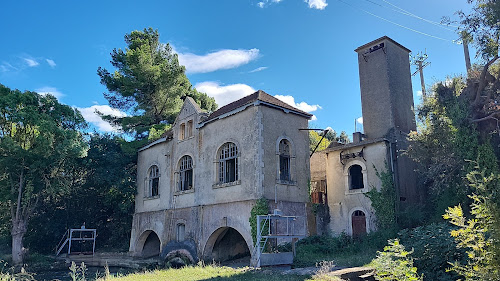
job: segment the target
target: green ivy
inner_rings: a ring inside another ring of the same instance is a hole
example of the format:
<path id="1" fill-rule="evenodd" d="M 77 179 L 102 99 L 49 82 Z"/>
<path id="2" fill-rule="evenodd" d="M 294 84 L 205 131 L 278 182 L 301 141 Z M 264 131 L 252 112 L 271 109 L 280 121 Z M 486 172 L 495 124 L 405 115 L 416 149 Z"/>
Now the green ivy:
<path id="1" fill-rule="evenodd" d="M 251 233 L 254 244 L 256 243 L 257 237 L 257 215 L 267 215 L 269 212 L 269 205 L 268 200 L 264 198 L 259 198 L 256 202 L 251 211 L 249 221 L 251 228 Z"/>
<path id="2" fill-rule="evenodd" d="M 396 201 L 395 188 L 393 180 L 393 174 L 390 170 L 386 162 L 386 171 L 379 172 L 374 166 L 376 173 L 382 183 L 380 191 L 375 188 L 373 188 L 368 192 L 364 194 L 371 200 L 371 204 L 375 212 L 377 219 L 377 225 L 379 229 L 389 229 L 396 228 Z"/>

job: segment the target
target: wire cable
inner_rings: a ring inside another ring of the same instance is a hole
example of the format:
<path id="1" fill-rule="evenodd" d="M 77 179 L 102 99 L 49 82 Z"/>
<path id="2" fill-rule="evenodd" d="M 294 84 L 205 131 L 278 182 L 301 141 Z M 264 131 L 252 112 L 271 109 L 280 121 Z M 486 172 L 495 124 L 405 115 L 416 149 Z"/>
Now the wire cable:
<path id="1" fill-rule="evenodd" d="M 448 39 L 436 36 L 417 30 L 403 25 L 392 21 L 377 15 L 361 8 L 352 5 L 342 0 L 337 0 L 355 9 L 361 10 L 362 11 L 370 15 L 392 24 L 411 31 L 425 36 L 444 41 L 456 44 L 457 43 L 453 40 Z"/>
<path id="2" fill-rule="evenodd" d="M 458 28 L 458 26 L 452 25 L 446 25 L 439 22 L 437 22 L 423 18 L 412 13 L 395 5 L 390 2 L 386 0 L 382 0 L 382 1 L 391 6 L 397 9 L 391 9 L 399 13 L 413 17 L 426 22 L 440 27 L 447 30 L 452 31 L 454 32 L 455 30 L 446 27 L 451 27 Z"/>

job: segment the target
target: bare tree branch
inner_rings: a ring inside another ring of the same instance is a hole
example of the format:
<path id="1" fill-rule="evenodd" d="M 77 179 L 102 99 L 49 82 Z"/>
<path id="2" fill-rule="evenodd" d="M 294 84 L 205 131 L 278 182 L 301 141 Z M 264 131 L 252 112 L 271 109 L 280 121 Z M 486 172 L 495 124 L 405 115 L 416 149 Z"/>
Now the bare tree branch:
<path id="1" fill-rule="evenodd" d="M 476 94 L 474 104 L 477 105 L 480 103 L 481 95 L 482 92 L 486 86 L 486 78 L 489 73 L 488 71 L 490 66 L 499 58 L 498 54 L 497 54 L 489 61 L 484 66 L 479 79 L 479 85 Z"/>

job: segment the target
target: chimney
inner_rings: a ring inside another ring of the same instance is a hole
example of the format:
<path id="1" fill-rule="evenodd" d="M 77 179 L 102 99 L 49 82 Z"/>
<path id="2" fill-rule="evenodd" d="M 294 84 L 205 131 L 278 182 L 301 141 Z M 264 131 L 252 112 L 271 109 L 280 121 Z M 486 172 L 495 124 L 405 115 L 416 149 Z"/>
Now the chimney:
<path id="1" fill-rule="evenodd" d="M 362 141 L 363 139 L 363 134 L 360 132 L 354 132 L 353 135 L 353 143 L 358 143 Z"/>

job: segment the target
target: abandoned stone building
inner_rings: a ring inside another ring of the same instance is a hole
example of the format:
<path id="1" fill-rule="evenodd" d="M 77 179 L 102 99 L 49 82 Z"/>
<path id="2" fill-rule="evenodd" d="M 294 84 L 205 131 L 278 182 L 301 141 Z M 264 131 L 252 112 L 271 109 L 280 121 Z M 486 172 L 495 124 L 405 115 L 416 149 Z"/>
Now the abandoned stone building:
<path id="1" fill-rule="evenodd" d="M 262 91 L 258 91 L 223 107 L 212 113 L 203 112 L 193 99 L 186 98 L 179 114 L 170 131 L 161 138 L 140 149 L 138 154 L 137 191 L 129 251 L 134 255 L 146 257 L 160 255 L 165 256 L 172 252 L 180 251 L 195 261 L 199 259 L 222 260 L 251 254 L 253 249 L 249 219 L 251 210 L 257 199 L 264 197 L 270 200 L 272 209 L 277 208 L 285 215 L 302 216 L 302 228 L 296 230 L 306 234 L 306 205 L 308 201 L 309 157 L 309 139 L 307 131 L 300 130 L 308 127 L 308 121 L 312 115 L 291 106 Z"/>
<path id="2" fill-rule="evenodd" d="M 355 131 L 352 143 L 344 144 L 333 143 L 325 150 L 319 153 L 315 153 L 311 159 L 311 181 L 313 196 L 317 203 L 328 204 L 330 211 L 330 221 L 326 230 L 334 234 L 346 233 L 355 237 L 376 229 L 376 220 L 370 200 L 365 194 L 373 188 L 380 189 L 382 184 L 376 172 L 388 169 L 393 172 L 396 191 L 396 205 L 401 208 L 420 201 L 420 194 L 417 189 L 414 163 L 403 154 L 407 146 L 406 138 L 409 132 L 416 129 L 413 107 L 413 95 L 411 82 L 409 58 L 410 50 L 386 36 L 357 48 L 359 72 L 364 133 Z"/>

